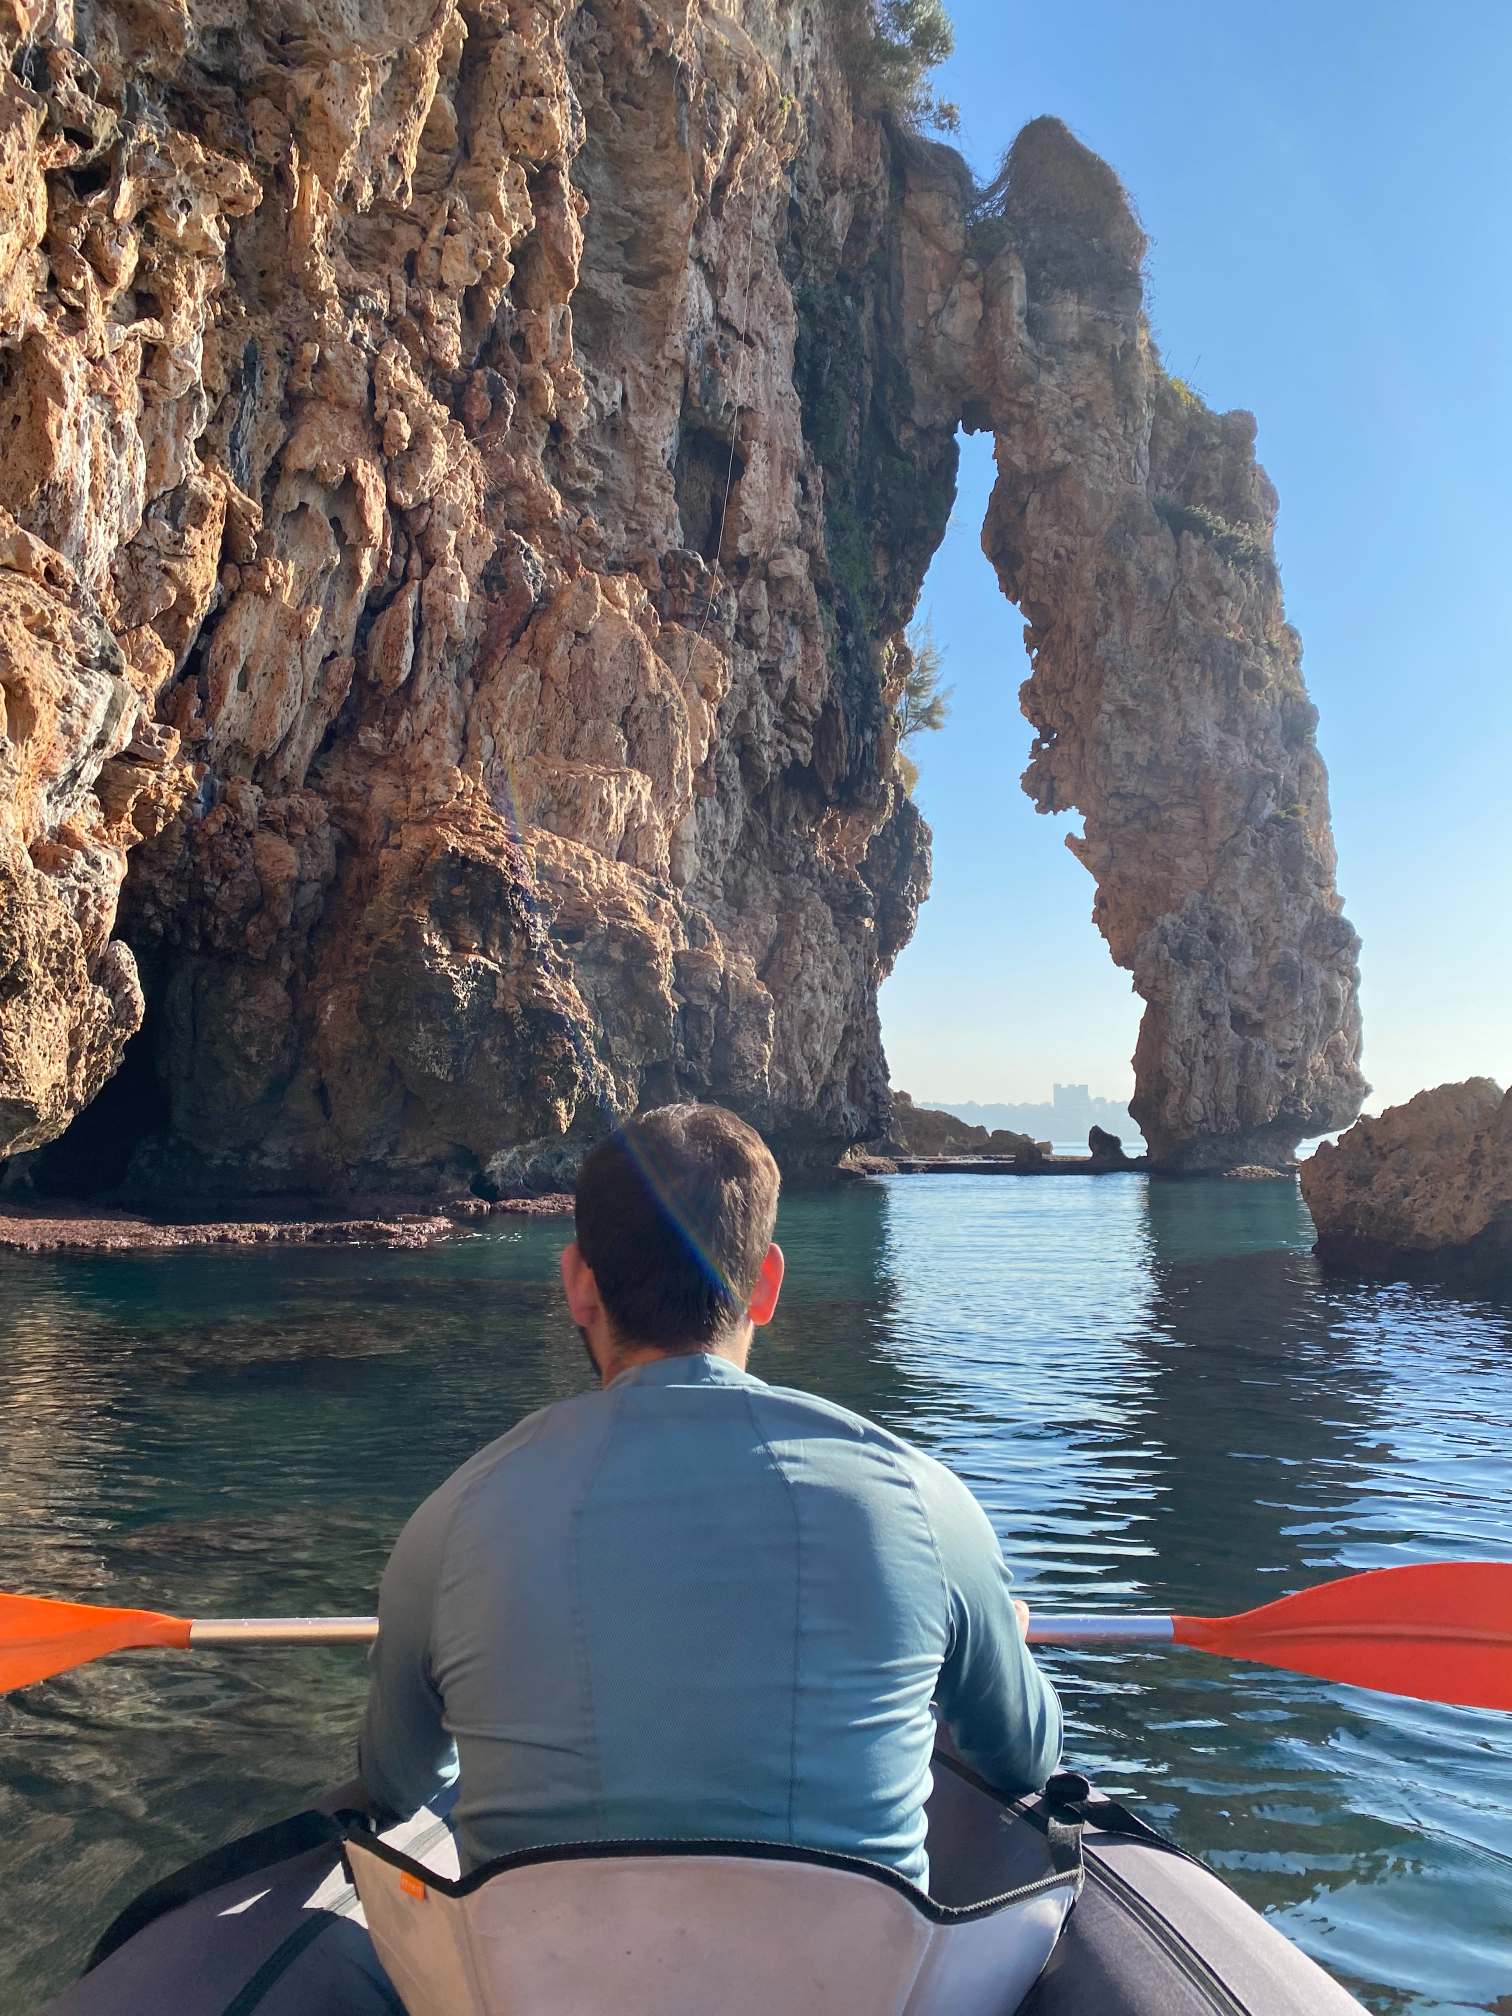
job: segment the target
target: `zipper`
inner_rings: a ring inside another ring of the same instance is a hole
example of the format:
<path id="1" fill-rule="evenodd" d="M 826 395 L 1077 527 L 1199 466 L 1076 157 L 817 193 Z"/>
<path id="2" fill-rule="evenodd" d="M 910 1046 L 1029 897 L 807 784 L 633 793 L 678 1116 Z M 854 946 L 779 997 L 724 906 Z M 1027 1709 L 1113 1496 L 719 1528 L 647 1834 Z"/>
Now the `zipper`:
<path id="1" fill-rule="evenodd" d="M 1085 1866 L 1092 1881 L 1107 1891 L 1136 1920 L 1168 1957 L 1174 1961 L 1193 1986 L 1208 1997 L 1216 2016 L 1251 2016 L 1251 2012 L 1201 1954 L 1185 1938 L 1133 1885 L 1100 1859 L 1089 1844 L 1085 1854 Z"/>

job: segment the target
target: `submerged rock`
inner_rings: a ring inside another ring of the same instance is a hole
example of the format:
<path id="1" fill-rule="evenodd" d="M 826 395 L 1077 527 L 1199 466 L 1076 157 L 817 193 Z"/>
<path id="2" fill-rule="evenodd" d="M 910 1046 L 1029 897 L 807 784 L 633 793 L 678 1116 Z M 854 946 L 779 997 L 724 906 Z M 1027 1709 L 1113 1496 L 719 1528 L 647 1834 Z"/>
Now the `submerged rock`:
<path id="1" fill-rule="evenodd" d="M 1370 1268 L 1431 1263 L 1494 1280 L 1512 1281 L 1512 1096 L 1486 1077 L 1425 1091 L 1377 1117 L 1362 1119 L 1335 1144 L 1322 1146 L 1301 1167 L 1301 1190 L 1317 1227 L 1319 1256 Z"/>

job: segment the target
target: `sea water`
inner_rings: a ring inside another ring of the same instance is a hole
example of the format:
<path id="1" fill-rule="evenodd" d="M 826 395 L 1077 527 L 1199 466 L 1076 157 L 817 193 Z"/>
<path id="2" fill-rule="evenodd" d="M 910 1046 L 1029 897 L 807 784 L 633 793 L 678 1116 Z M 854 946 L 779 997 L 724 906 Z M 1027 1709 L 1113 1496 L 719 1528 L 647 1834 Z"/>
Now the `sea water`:
<path id="1" fill-rule="evenodd" d="M 1290 1182 L 1157 1182 L 1125 1174 L 1099 1178 L 903 1177 L 783 1203 L 790 1283 L 752 1368 L 870 1414 L 951 1462 L 986 1504 L 1027 1599 L 1044 1612 L 1105 1607 L 1228 1614 L 1342 1572 L 1425 1559 L 1512 1557 L 1512 1306 L 1401 1284 L 1365 1284 L 1320 1274 L 1304 1209 Z M 587 1367 L 554 1285 L 561 1221 L 517 1221 L 428 1251 L 276 1249 L 0 1260 L 0 1587 L 204 1615 L 367 1612 L 391 1540 L 410 1508 L 461 1460 L 532 1408 L 582 1388 Z M 1381 2013 L 1512 2009 L 1512 1718 L 1385 1697 L 1189 1652 L 1048 1653 L 1067 1708 L 1069 1759 L 1143 1808 Z M 70 1977 L 106 1920 L 142 1886 L 206 1848 L 290 1810 L 350 1771 L 363 1682 L 361 1653 L 271 1651 L 118 1656 L 0 1703 L 0 2010 L 18 2016 Z"/>

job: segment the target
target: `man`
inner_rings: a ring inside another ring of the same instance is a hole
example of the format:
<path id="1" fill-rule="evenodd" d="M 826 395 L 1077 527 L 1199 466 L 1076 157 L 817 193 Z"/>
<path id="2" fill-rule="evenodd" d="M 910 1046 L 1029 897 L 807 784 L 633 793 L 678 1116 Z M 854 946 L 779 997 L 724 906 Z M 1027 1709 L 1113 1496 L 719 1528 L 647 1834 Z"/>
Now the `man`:
<path id="1" fill-rule="evenodd" d="M 863 1855 L 926 1884 L 925 1819 L 935 1700 L 962 1756 L 996 1787 L 1018 1793 L 1041 1786 L 1060 1758 L 1060 1705 L 1028 1653 L 998 1545 L 982 1510 L 952 1472 L 880 1428 L 816 1397 L 767 1385 L 745 1370 L 754 1330 L 773 1317 L 784 1263 L 773 1238 L 780 1178 L 770 1153 L 752 1128 L 720 1107 L 678 1104 L 639 1117 L 588 1155 L 576 1188 L 576 1239 L 561 1256 L 564 1294 L 603 1385 L 532 1415 L 458 1471 L 409 1520 L 385 1574 L 360 1763 L 368 1792 L 392 1813 L 412 1812 L 460 1768 L 453 1818 L 463 1867 L 542 1843 L 647 1837 L 764 1840 Z"/>

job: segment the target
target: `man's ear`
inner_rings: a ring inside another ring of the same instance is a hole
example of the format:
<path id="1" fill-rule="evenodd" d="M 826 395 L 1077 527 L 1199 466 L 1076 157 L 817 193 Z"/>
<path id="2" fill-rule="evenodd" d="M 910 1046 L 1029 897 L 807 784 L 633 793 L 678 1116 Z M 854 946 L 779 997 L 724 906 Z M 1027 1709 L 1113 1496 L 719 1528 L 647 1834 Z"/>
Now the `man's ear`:
<path id="1" fill-rule="evenodd" d="M 768 1324 L 775 1313 L 785 1272 L 784 1256 L 779 1246 L 773 1243 L 768 1249 L 762 1261 L 755 1286 L 747 1310 L 750 1321 L 758 1327 Z"/>
<path id="2" fill-rule="evenodd" d="M 561 1276 L 565 1298 L 574 1323 L 581 1329 L 587 1329 L 600 1313 L 602 1307 L 593 1273 L 582 1255 L 578 1243 L 574 1241 L 563 1249 L 561 1256 Z"/>

